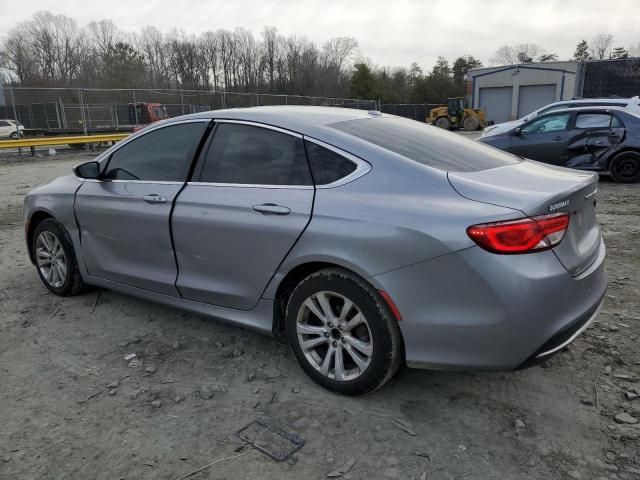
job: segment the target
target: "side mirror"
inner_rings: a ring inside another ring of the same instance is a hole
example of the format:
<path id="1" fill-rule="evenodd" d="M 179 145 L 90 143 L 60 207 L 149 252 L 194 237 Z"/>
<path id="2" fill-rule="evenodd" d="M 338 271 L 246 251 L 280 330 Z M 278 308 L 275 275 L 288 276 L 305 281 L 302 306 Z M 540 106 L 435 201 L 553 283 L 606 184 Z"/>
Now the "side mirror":
<path id="1" fill-rule="evenodd" d="M 521 136 L 522 134 L 522 128 L 520 127 L 518 127 L 514 129 L 513 134 L 516 136 Z"/>
<path id="2" fill-rule="evenodd" d="M 73 167 L 73 171 L 76 176 L 80 178 L 87 179 L 95 179 L 99 178 L 100 174 L 100 164 L 95 161 L 90 161 Z"/>

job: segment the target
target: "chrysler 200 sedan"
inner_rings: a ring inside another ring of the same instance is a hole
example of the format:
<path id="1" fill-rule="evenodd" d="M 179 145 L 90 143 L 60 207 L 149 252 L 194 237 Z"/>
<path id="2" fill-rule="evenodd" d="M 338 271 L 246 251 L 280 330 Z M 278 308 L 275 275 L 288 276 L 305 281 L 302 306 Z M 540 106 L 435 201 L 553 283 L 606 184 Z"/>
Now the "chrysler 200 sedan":
<path id="1" fill-rule="evenodd" d="M 30 256 L 44 285 L 56 295 L 74 295 L 91 285 L 112 289 L 269 333 L 288 342 L 305 372 L 322 386 L 348 395 L 369 392 L 388 382 L 400 365 L 429 368 L 509 370 L 537 363 L 565 347 L 596 318 L 606 289 L 605 250 L 595 213 L 597 175 L 534 163 L 425 124 L 376 112 L 317 107 L 260 107 L 209 112 L 170 119 L 147 127 L 74 170 L 75 175 L 61 177 L 28 193 L 24 206 L 25 233 Z"/>

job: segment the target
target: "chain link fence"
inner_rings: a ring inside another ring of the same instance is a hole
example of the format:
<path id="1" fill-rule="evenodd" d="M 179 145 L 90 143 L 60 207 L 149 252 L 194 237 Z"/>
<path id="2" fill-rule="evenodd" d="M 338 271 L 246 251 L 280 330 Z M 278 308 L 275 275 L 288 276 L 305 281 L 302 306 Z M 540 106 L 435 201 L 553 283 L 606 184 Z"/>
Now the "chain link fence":
<path id="1" fill-rule="evenodd" d="M 440 104 L 434 104 L 423 103 L 419 104 L 383 104 L 379 107 L 383 113 L 386 113 L 400 116 L 422 122 L 425 122 L 431 109 L 442 105 Z"/>
<path id="2" fill-rule="evenodd" d="M 94 132 L 121 131 L 131 131 L 136 127 L 163 118 L 218 109 L 270 105 L 296 105 L 329 106 L 373 110 L 379 108 L 376 100 L 366 100 L 326 97 L 273 94 L 189 90 L 143 89 L 44 88 L 4 86 L 4 105 L 0 104 L 0 119 L 18 120 L 27 129 L 27 133 L 43 133 L 48 134 L 65 133 L 86 134 Z"/>

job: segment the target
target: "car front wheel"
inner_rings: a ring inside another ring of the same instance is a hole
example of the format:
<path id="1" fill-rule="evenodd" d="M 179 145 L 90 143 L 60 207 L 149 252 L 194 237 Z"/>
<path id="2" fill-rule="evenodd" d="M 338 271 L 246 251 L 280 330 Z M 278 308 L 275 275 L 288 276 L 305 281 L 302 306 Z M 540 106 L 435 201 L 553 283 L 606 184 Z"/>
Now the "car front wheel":
<path id="1" fill-rule="evenodd" d="M 378 293 L 362 279 L 348 271 L 337 269 L 326 269 L 312 274 L 299 283 L 291 294 L 286 311 L 286 334 L 293 351 L 305 372 L 316 382 L 333 391 L 350 395 L 363 394 L 380 388 L 394 375 L 400 365 L 402 357 L 402 341 L 397 322 Z"/>
<path id="2" fill-rule="evenodd" d="M 58 296 L 68 296 L 78 294 L 85 290 L 86 286 L 81 277 L 71 239 L 64 226 L 55 220 L 51 218 L 43 221 L 37 226 L 33 236 L 32 249 L 39 277 L 47 289 Z"/>

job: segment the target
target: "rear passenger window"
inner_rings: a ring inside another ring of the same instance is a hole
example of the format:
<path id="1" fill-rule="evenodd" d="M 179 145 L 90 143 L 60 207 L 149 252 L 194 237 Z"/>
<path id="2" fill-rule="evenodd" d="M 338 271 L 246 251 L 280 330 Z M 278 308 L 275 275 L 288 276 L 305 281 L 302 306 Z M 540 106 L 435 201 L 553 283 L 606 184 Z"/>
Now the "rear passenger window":
<path id="1" fill-rule="evenodd" d="M 314 143 L 306 141 L 306 148 L 314 181 L 316 185 L 327 185 L 347 176 L 355 171 L 357 167 L 355 163 L 328 149 Z"/>
<path id="2" fill-rule="evenodd" d="M 295 136 L 260 127 L 229 123 L 220 123 L 216 128 L 213 139 L 202 165 L 199 180 L 203 182 L 235 184 L 270 185 L 313 185 L 305 155 L 303 140 Z"/>
<path id="3" fill-rule="evenodd" d="M 620 126 L 618 119 L 609 114 L 602 114 L 598 113 L 592 114 L 583 113 L 577 115 L 576 122 L 576 128 L 580 129 L 603 128 L 619 128 Z"/>
<path id="4" fill-rule="evenodd" d="M 207 126 L 207 122 L 194 122 L 172 125 L 157 129 L 143 135 L 122 146 L 112 154 L 105 172 L 105 178 L 122 180 L 167 181 L 185 182 L 195 150 Z"/>

